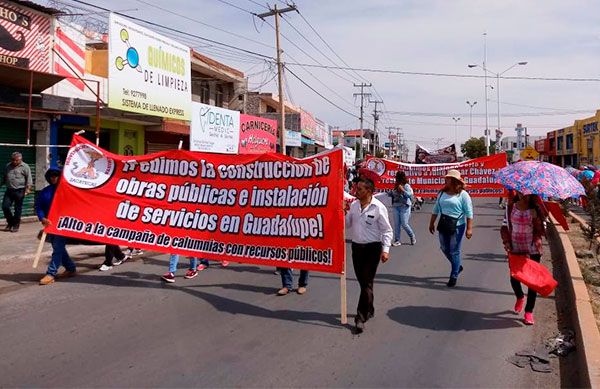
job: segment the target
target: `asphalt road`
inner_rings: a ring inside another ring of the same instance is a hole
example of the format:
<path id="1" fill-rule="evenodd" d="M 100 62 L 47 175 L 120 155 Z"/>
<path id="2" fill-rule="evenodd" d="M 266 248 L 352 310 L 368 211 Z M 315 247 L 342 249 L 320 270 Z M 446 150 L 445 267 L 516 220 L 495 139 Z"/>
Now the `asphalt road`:
<path id="1" fill-rule="evenodd" d="M 158 278 L 166 269 L 168 257 L 164 254 L 125 264 L 105 273 L 92 271 L 47 287 L 31 286 L 0 296 L 0 387 L 14 387 L 360 387 L 559 387 L 558 364 L 552 374 L 533 373 L 530 369 L 520 369 L 506 362 L 507 357 L 522 349 L 533 347 L 556 326 L 553 299 L 539 299 L 536 314 L 538 322 L 533 328 L 521 325 L 519 316 L 510 311 L 514 303 L 498 233 L 501 213 L 495 200 L 477 200 L 474 237 L 464 243 L 464 271 L 456 289 L 446 288 L 449 266 L 439 250 L 437 240 L 427 232 L 430 205 L 414 214 L 412 223 L 418 235 L 418 245 L 393 248 L 390 261 L 380 265 L 375 286 L 375 318 L 368 322 L 362 336 L 353 335 L 349 326 L 340 326 L 340 280 L 335 276 L 312 272 L 306 295 L 274 296 L 281 282 L 272 269 L 238 264 L 223 268 L 215 264 L 191 281 L 183 279 L 185 261 L 181 262 L 176 284 L 165 284 Z M 348 309 L 352 323 L 359 289 L 349 260 L 348 283 Z"/>

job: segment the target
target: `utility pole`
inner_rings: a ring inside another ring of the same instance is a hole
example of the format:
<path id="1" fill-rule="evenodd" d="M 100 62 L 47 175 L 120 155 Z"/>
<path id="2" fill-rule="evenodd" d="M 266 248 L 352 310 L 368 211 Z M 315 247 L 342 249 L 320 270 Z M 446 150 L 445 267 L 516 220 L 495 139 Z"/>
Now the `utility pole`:
<path id="1" fill-rule="evenodd" d="M 391 158 L 392 146 L 392 136 L 391 138 L 392 130 L 395 128 L 393 127 L 386 127 L 386 128 L 388 131 L 388 158 Z"/>
<path id="2" fill-rule="evenodd" d="M 356 87 L 361 87 L 361 93 L 354 93 L 353 96 L 361 96 L 360 117 L 360 148 L 359 159 L 363 159 L 364 154 L 363 149 L 363 125 L 364 117 L 363 119 L 364 111 L 364 97 L 370 97 L 371 93 L 364 93 L 364 88 L 373 86 L 370 82 L 369 84 L 364 83 L 359 84 L 352 84 Z"/>
<path id="3" fill-rule="evenodd" d="M 275 16 L 276 42 L 278 77 L 279 100 L 280 110 L 279 130 L 280 144 L 280 150 L 283 155 L 286 155 L 285 135 L 285 108 L 284 97 L 283 74 L 283 64 L 281 60 L 283 52 L 280 46 L 280 15 L 287 12 L 297 11 L 296 5 L 290 5 L 287 7 L 279 10 L 276 3 L 271 10 L 268 12 L 257 15 L 261 19 L 271 16 Z"/>
<path id="4" fill-rule="evenodd" d="M 374 139 L 375 139 L 373 148 L 373 152 L 374 156 L 377 152 L 378 147 L 379 149 L 379 137 L 377 129 L 377 123 L 379 119 L 379 113 L 378 115 L 377 105 L 379 104 L 383 104 L 383 101 L 376 100 L 374 101 L 369 100 L 370 103 L 374 103 L 375 105 L 374 110 L 372 115 L 374 119 Z"/>

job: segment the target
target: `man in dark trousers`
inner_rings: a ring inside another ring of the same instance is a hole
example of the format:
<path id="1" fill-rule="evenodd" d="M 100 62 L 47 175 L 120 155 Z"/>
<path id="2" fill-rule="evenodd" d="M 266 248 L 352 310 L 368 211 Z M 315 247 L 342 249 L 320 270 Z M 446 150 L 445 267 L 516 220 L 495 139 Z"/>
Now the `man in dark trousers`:
<path id="1" fill-rule="evenodd" d="M 350 231 L 352 239 L 352 259 L 355 273 L 361 289 L 355 322 L 355 333 L 362 333 L 364 329 L 364 323 L 374 316 L 374 306 L 373 283 L 379 262 L 386 262 L 389 257 L 389 250 L 392 242 L 393 232 L 386 207 L 377 199 L 373 196 L 374 188 L 374 182 L 367 178 L 361 178 L 358 182 L 356 192 L 357 200 L 352 203 L 346 215 L 346 225 Z"/>
<path id="2" fill-rule="evenodd" d="M 64 236 L 49 234 L 48 237 L 51 243 L 53 250 L 50 262 L 45 276 L 39 281 L 40 285 L 48 285 L 54 283 L 57 276 L 58 270 L 61 266 L 65 267 L 65 271 L 58 277 L 72 277 L 76 275 L 76 266 L 70 257 L 66 249 L 66 244 L 67 240 Z M 48 217 L 61 174 L 60 169 L 51 167 L 44 175 L 49 184 L 39 193 L 35 203 L 35 207 L 38 218 L 44 227 L 50 226 L 51 222 Z"/>
<path id="3" fill-rule="evenodd" d="M 6 186 L 6 190 L 3 198 L 2 207 L 7 223 L 4 231 L 17 232 L 20 226 L 22 209 L 24 197 L 30 193 L 33 183 L 30 167 L 22 161 L 22 154 L 18 152 L 14 152 L 11 156 L 11 162 L 7 164 L 4 173 L 3 182 Z M 14 213 L 10 210 L 14 203 Z"/>

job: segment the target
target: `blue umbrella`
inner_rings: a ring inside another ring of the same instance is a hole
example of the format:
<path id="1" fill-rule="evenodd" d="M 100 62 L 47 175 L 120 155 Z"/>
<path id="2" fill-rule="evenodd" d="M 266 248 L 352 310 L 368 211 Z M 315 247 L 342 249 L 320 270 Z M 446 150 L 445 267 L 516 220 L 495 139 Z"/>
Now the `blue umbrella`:
<path id="1" fill-rule="evenodd" d="M 578 174 L 577 178 L 581 181 L 584 179 L 588 180 L 588 181 L 592 179 L 594 176 L 594 172 L 590 170 L 583 170 Z"/>

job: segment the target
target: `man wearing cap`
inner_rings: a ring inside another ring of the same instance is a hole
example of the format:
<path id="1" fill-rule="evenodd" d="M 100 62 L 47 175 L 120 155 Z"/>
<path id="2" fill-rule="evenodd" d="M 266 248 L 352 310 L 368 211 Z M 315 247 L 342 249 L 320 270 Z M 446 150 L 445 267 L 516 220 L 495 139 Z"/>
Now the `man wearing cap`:
<path id="1" fill-rule="evenodd" d="M 432 212 L 429 227 L 430 234 L 434 234 L 436 217 L 440 214 L 440 220 L 437 227 L 439 235 L 440 247 L 443 253 L 451 265 L 451 270 L 447 287 L 455 287 L 459 275 L 463 270 L 461 263 L 461 247 L 463 235 L 470 239 L 472 235 L 473 211 L 471 198 L 465 189 L 465 184 L 458 170 L 450 169 L 445 176 L 445 184 L 438 196 Z"/>
<path id="2" fill-rule="evenodd" d="M 4 173 L 3 182 L 6 186 L 6 190 L 3 198 L 2 207 L 7 223 L 4 231 L 17 232 L 20 226 L 22 209 L 24 197 L 30 193 L 33 183 L 30 167 L 22 161 L 22 154 L 18 152 L 13 152 L 11 156 L 11 161 L 6 166 Z M 14 203 L 14 213 L 10 210 Z"/>
<path id="3" fill-rule="evenodd" d="M 389 250 L 392 242 L 393 232 L 386 207 L 377 199 L 373 196 L 374 184 L 370 178 L 362 178 L 357 182 L 356 195 L 358 200 L 352 203 L 346 215 L 346 226 L 350 229 L 352 240 L 352 259 L 355 273 L 360 286 L 360 295 L 355 322 L 355 333 L 362 333 L 364 329 L 364 323 L 374 316 L 374 306 L 373 283 L 379 262 L 386 262 L 389 257 Z"/>

